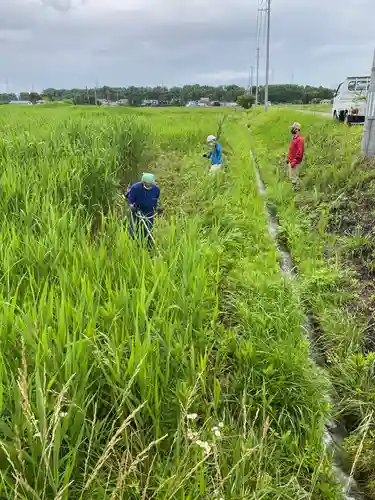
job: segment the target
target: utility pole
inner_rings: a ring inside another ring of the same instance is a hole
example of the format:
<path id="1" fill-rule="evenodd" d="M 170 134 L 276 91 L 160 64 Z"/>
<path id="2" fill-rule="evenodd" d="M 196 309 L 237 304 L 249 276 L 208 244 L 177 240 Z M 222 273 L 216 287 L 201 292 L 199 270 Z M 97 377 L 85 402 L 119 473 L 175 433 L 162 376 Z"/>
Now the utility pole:
<path id="1" fill-rule="evenodd" d="M 255 100 L 255 104 L 257 107 L 259 100 L 259 71 L 260 53 L 260 49 L 258 46 L 257 50 L 257 54 L 256 71 L 256 87 Z"/>
<path id="2" fill-rule="evenodd" d="M 97 79 L 95 82 L 94 93 L 95 106 L 96 104 L 97 106 Z"/>
<path id="3" fill-rule="evenodd" d="M 367 103 L 365 123 L 364 128 L 362 142 L 362 151 L 366 157 L 373 157 L 375 154 L 375 49 L 374 54 L 371 72 L 371 79 L 367 99 Z"/>
<path id="4" fill-rule="evenodd" d="M 251 66 L 250 71 L 250 90 L 249 88 L 250 92 L 249 91 L 250 95 L 253 95 L 253 80 L 254 70 L 254 66 Z"/>
<path id="5" fill-rule="evenodd" d="M 265 102 L 264 104 L 266 112 L 268 110 L 269 80 L 269 76 L 270 54 L 270 31 L 271 9 L 271 0 L 267 0 L 267 37 L 266 60 L 266 67 L 265 90 Z"/>

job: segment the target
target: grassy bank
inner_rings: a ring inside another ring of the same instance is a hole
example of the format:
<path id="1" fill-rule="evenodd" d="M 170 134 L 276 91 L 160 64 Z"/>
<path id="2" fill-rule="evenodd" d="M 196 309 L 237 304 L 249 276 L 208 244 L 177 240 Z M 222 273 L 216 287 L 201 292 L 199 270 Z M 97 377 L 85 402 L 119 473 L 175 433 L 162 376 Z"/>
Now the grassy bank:
<path id="1" fill-rule="evenodd" d="M 311 111 L 319 113 L 331 113 L 332 111 L 332 104 L 308 104 L 304 105 L 297 105 L 289 106 L 296 109 L 301 110 Z"/>
<path id="2" fill-rule="evenodd" d="M 340 499 L 322 441 L 323 425 L 329 410 L 327 399 L 328 382 L 309 360 L 307 343 L 301 333 L 302 313 L 299 300 L 280 276 L 276 251 L 267 231 L 266 219 L 249 161 L 247 134 L 229 115 L 223 127 L 223 142 L 230 155 L 228 175 L 208 179 L 201 155 L 202 138 L 218 128 L 224 115 L 198 110 L 192 113 L 168 111 L 140 112 L 60 108 L 7 111 L 0 115 L 1 248 L 0 317 L 2 323 L 0 370 L 0 493 L 8 499 L 199 499 L 206 498 L 261 499 Z M 155 238 L 161 255 L 152 256 L 128 237 L 118 195 L 121 186 L 148 166 L 157 174 L 168 215 L 156 223 Z"/>
<path id="3" fill-rule="evenodd" d="M 374 466 L 374 379 L 373 278 L 374 239 L 373 234 L 375 173 L 373 163 L 361 161 L 359 155 L 361 129 L 348 129 L 338 124 L 307 115 L 301 119 L 306 140 L 306 159 L 302 170 L 300 190 L 294 194 L 285 173 L 285 156 L 290 138 L 288 127 L 296 118 L 295 112 L 287 111 L 279 112 L 275 111 L 257 118 L 253 139 L 253 144 L 261 166 L 262 175 L 267 185 L 267 194 L 279 216 L 281 227 L 280 238 L 286 242 L 299 269 L 301 291 L 306 310 L 312 311 L 314 317 L 316 342 L 325 360 L 327 369 L 334 386 L 338 412 L 344 420 L 349 434 L 346 447 L 357 477 L 366 481 L 368 495 L 375 499 L 375 491 L 372 485 Z"/>

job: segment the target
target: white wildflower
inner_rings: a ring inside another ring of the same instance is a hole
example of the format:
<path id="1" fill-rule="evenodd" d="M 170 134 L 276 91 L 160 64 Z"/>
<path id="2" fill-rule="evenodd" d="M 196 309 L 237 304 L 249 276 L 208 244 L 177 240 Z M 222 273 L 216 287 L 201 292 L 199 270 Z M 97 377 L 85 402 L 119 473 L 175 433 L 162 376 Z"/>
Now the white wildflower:
<path id="1" fill-rule="evenodd" d="M 222 422 L 221 421 L 218 425 L 218 427 L 222 429 L 223 427 L 224 429 L 224 423 Z M 221 500 L 225 500 L 223 499 L 218 499 Z"/>
<path id="2" fill-rule="evenodd" d="M 210 454 L 211 450 L 211 448 L 208 442 L 204 442 L 200 440 L 198 440 L 194 443 L 196 444 L 204 451 L 206 455 Z"/>
<path id="3" fill-rule="evenodd" d="M 190 413 L 192 414 L 187 414 L 187 419 L 190 420 L 196 420 L 198 417 L 199 416 L 195 413 Z"/>
<path id="4" fill-rule="evenodd" d="M 187 434 L 188 439 L 192 441 L 196 440 L 197 439 L 199 435 L 198 436 L 198 432 L 193 431 L 190 429 L 188 429 Z"/>
<path id="5" fill-rule="evenodd" d="M 66 412 L 60 412 L 59 416 L 61 417 L 59 418 L 63 418 L 67 416 L 69 414 Z"/>
<path id="6" fill-rule="evenodd" d="M 214 433 L 216 437 L 221 437 L 221 433 L 219 427 L 216 426 L 212 428 L 212 432 Z"/>

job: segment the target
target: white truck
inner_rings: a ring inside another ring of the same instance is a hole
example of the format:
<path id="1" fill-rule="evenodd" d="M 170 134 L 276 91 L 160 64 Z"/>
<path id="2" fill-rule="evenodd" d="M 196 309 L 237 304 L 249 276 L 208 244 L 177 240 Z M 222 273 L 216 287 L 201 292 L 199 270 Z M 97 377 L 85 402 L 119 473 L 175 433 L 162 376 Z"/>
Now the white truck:
<path id="1" fill-rule="evenodd" d="M 370 79 L 369 75 L 364 77 L 347 77 L 338 87 L 335 93 L 333 104 L 332 113 L 333 118 L 351 125 L 353 123 L 364 123 L 367 103 L 367 96 L 370 83 Z"/>

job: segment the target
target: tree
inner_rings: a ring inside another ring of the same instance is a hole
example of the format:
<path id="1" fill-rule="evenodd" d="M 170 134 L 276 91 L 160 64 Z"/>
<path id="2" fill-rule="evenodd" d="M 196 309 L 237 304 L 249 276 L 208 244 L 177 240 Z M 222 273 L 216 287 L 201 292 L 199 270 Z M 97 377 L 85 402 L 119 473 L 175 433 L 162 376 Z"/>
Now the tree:
<path id="1" fill-rule="evenodd" d="M 28 92 L 21 92 L 19 96 L 19 100 L 22 101 L 29 101 L 30 99 L 30 93 Z"/>
<path id="2" fill-rule="evenodd" d="M 6 104 L 10 102 L 11 101 L 17 100 L 17 98 L 16 94 L 12 93 L 1 93 L 0 96 L 0 104 Z"/>
<path id="3" fill-rule="evenodd" d="M 35 92 L 31 92 L 29 96 L 29 100 L 34 104 L 39 100 L 41 100 L 41 96 L 37 93 Z"/>
<path id="4" fill-rule="evenodd" d="M 237 99 L 237 103 L 242 107 L 245 109 L 250 109 L 254 103 L 255 101 L 255 97 L 249 94 L 242 94 L 244 95 L 240 95 Z"/>
<path id="5" fill-rule="evenodd" d="M 201 98 L 206 98 L 216 102 L 236 102 L 239 97 L 246 94 L 245 89 L 237 85 L 230 85 L 214 87 L 213 86 L 193 84 L 182 87 L 176 87 L 168 88 L 163 86 L 149 87 L 116 87 L 104 86 L 96 89 L 96 95 L 98 99 L 108 99 L 114 101 L 127 98 L 131 106 L 140 106 L 144 100 L 156 100 L 165 105 L 173 105 L 178 106 L 185 105 L 190 101 L 197 101 Z M 269 100 L 274 103 L 290 103 L 297 102 L 310 103 L 312 99 L 329 99 L 333 97 L 333 90 L 328 88 L 286 84 L 269 85 Z M 76 89 L 58 89 L 48 88 L 42 92 L 42 95 L 48 97 L 50 101 L 62 101 L 71 100 L 81 105 L 91 103 L 95 94 L 92 88 Z M 259 86 L 259 101 L 264 102 L 264 86 Z M 20 94 L 20 100 L 29 100 L 31 94 L 24 92 Z"/>

